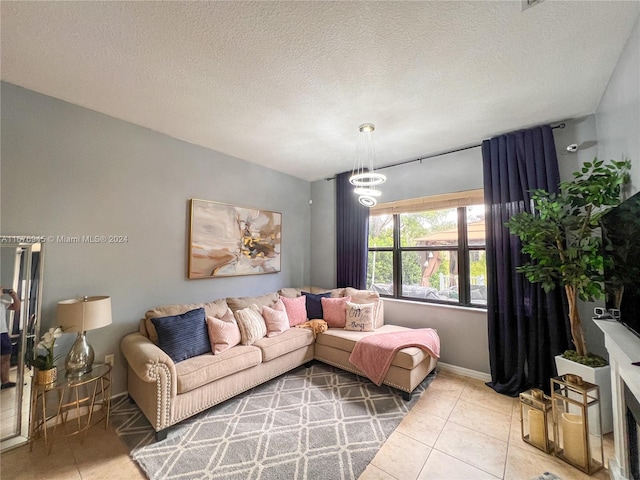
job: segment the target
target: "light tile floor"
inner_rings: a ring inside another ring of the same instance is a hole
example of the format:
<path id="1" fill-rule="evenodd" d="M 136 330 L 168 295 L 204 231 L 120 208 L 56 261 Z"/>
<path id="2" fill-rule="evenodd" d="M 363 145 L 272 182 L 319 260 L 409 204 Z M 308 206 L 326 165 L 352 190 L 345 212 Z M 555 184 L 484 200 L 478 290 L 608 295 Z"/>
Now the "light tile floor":
<path id="1" fill-rule="evenodd" d="M 605 469 L 592 477 L 587 476 L 563 462 L 532 447 L 521 440 L 517 400 L 498 395 L 480 381 L 442 371 L 380 450 L 360 479 L 401 480 L 484 480 L 506 479 L 529 480 L 549 470 L 565 480 L 578 480 L 592 478 L 604 480 L 609 477 Z M 145 477 L 128 455 L 127 449 L 112 427 L 105 429 L 98 425 L 90 430 L 83 444 L 78 437 L 55 438 L 51 454 L 47 456 L 42 442 L 36 441 L 31 453 L 27 445 L 3 453 L 0 457 L 0 479 L 82 480 L 141 479 Z M 605 459 L 613 455 L 612 438 L 605 438 Z"/>
<path id="2" fill-rule="evenodd" d="M 535 478 L 546 471 L 552 472 L 564 480 L 598 479 L 604 480 L 609 478 L 608 471 L 604 469 L 590 477 L 562 461 L 527 444 L 521 438 L 518 400 L 497 394 L 481 381 L 441 371 L 410 412 L 392 434 L 362 475 L 359 480 L 475 480 L 492 479 L 527 480 Z M 604 443 L 605 459 L 613 456 L 613 435 L 606 435 Z"/>

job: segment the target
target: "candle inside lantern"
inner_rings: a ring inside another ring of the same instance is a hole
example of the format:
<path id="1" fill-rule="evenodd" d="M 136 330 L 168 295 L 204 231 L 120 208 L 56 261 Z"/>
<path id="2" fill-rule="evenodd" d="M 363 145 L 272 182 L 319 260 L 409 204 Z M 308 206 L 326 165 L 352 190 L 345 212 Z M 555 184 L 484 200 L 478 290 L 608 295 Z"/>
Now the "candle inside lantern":
<path id="1" fill-rule="evenodd" d="M 583 423 L 581 415 L 566 413 L 562 413 L 563 446 L 565 458 L 576 465 L 586 466 L 586 460 L 584 443 Z"/>
<path id="2" fill-rule="evenodd" d="M 545 449 L 544 415 L 542 411 L 531 409 L 529 412 L 529 438 L 530 442 L 541 449 Z"/>

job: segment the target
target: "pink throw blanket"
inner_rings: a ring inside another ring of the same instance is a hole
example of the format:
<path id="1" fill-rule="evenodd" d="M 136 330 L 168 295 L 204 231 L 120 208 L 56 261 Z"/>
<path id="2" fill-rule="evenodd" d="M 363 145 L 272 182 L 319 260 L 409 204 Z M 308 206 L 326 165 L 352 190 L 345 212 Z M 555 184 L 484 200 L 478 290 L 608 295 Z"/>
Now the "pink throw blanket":
<path id="1" fill-rule="evenodd" d="M 381 334 L 370 335 L 358 340 L 349 358 L 350 362 L 365 374 L 372 381 L 380 387 L 397 351 L 403 348 L 412 347 L 418 347 L 434 358 L 439 358 L 440 341 L 436 331 L 430 328 L 425 328 Z"/>

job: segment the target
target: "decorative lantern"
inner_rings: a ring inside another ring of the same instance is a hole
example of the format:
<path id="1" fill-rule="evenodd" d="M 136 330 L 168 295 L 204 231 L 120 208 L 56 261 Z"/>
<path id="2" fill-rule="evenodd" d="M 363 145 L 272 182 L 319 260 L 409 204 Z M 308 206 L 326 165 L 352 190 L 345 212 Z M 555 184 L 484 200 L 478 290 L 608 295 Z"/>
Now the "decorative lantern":
<path id="1" fill-rule="evenodd" d="M 571 374 L 551 378 L 551 393 L 554 428 L 554 454 L 558 457 L 589 475 L 591 475 L 603 467 L 603 450 L 599 387 L 583 380 L 580 376 Z"/>
<path id="2" fill-rule="evenodd" d="M 550 397 L 546 396 L 542 390 L 536 389 L 532 389 L 520 394 L 520 417 L 522 440 L 547 453 L 551 452 L 551 445 L 549 441 L 549 435 L 552 423 L 552 403 Z"/>

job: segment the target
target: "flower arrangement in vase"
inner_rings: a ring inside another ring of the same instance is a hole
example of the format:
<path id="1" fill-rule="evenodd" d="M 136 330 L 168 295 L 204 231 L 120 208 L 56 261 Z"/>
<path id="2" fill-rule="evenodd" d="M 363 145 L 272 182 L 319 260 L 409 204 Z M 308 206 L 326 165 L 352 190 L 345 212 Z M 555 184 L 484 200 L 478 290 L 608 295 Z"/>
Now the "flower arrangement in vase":
<path id="1" fill-rule="evenodd" d="M 46 333 L 42 335 L 41 340 L 36 346 L 36 350 L 43 350 L 47 353 L 39 354 L 34 358 L 32 363 L 36 370 L 36 380 L 38 384 L 47 384 L 55 382 L 57 378 L 57 371 L 56 362 L 62 355 L 54 356 L 55 341 L 62 335 L 62 327 L 49 328 Z"/>

